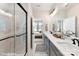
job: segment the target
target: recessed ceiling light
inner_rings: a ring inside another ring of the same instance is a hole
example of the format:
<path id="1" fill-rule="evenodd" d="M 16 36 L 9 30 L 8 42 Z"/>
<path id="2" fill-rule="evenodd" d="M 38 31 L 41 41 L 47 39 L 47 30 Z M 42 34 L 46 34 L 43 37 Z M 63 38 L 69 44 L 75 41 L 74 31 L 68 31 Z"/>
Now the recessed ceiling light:
<path id="1" fill-rule="evenodd" d="M 68 3 L 65 3 L 64 6 L 67 7 L 68 5 Z"/>

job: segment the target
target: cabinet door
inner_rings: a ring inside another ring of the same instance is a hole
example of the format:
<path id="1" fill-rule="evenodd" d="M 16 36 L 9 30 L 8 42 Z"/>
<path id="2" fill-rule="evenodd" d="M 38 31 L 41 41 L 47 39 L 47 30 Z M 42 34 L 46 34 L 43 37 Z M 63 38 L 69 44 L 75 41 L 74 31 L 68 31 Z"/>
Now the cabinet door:
<path id="1" fill-rule="evenodd" d="M 62 54 L 56 47 L 52 42 L 50 42 L 50 46 L 52 50 L 52 53 L 50 50 L 51 55 L 60 56 L 64 56 Z"/>
<path id="2" fill-rule="evenodd" d="M 49 52 L 50 54 L 49 50 L 49 46 L 50 48 L 49 43 L 49 39 L 47 37 L 47 54 L 50 55 Z"/>
<path id="3" fill-rule="evenodd" d="M 51 56 L 56 56 L 56 53 L 54 49 L 55 48 L 51 41 L 50 41 L 49 45 L 50 43 L 50 51 L 49 49 L 50 53 L 49 51 L 50 55 Z"/>
<path id="4" fill-rule="evenodd" d="M 47 37 L 45 35 L 44 37 L 45 45 L 47 54 L 49 55 L 49 41 Z"/>
<path id="5" fill-rule="evenodd" d="M 49 51 L 50 55 L 51 56 L 56 56 L 56 54 L 52 47 L 50 45 L 50 53 Z"/>
<path id="6" fill-rule="evenodd" d="M 63 54 L 55 47 L 54 46 L 54 50 L 57 56 L 63 56 Z"/>

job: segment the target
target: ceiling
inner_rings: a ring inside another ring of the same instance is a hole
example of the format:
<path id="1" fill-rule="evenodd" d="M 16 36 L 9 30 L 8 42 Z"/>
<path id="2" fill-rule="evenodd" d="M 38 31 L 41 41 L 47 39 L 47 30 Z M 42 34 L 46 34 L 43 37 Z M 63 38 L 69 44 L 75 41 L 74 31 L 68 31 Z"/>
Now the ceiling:
<path id="1" fill-rule="evenodd" d="M 45 17 L 43 16 L 48 15 L 49 15 L 51 11 L 55 8 L 58 8 L 59 10 L 64 9 L 66 9 L 70 7 L 71 6 L 73 6 L 73 4 L 71 4 L 67 3 L 69 4 L 65 3 L 31 3 L 32 9 L 33 14 L 35 18 Z M 68 6 L 65 5 L 67 4 Z"/>
<path id="2" fill-rule="evenodd" d="M 9 12 L 9 8 L 10 8 L 9 4 L 5 3 L 0 3 L 0 9 L 5 10 L 3 11 Z"/>
<path id="3" fill-rule="evenodd" d="M 55 5 L 56 4 L 48 3 L 32 3 L 31 6 L 32 6 L 32 10 L 34 17 L 38 18 L 43 17 L 43 16 L 48 14 L 52 7 L 53 9 Z"/>
<path id="4" fill-rule="evenodd" d="M 49 3 L 33 3 L 32 4 L 31 3 L 33 10 L 42 11 L 49 11 L 51 7 L 52 8 L 55 4 Z"/>

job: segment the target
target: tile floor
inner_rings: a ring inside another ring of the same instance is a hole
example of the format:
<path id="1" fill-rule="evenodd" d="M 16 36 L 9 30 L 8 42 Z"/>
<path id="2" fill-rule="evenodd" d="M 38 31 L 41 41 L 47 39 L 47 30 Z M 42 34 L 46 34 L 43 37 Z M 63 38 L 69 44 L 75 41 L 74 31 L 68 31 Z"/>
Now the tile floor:
<path id="1" fill-rule="evenodd" d="M 46 54 L 46 49 L 44 44 L 44 40 L 41 38 L 34 38 L 33 36 L 33 48 L 29 53 L 28 55 L 28 52 L 26 56 L 48 56 L 47 52 Z"/>
<path id="2" fill-rule="evenodd" d="M 42 39 L 36 38 L 38 39 L 34 39 L 35 44 L 34 42 L 35 45 L 34 54 L 34 56 L 47 56 L 46 49 L 44 44 L 44 40 Z"/>

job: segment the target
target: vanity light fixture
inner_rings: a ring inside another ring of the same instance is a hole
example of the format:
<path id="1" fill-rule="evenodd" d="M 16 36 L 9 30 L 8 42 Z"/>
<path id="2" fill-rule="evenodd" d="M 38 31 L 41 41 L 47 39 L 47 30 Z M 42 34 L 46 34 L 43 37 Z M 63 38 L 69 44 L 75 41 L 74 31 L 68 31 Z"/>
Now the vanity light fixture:
<path id="1" fill-rule="evenodd" d="M 57 8 L 53 9 L 53 10 L 50 14 L 50 16 L 54 16 L 58 11 L 58 8 Z"/>
<path id="2" fill-rule="evenodd" d="M 12 14 L 6 12 L 1 9 L 0 8 L 0 13 L 7 16 L 12 17 Z"/>

